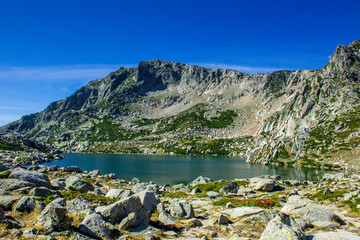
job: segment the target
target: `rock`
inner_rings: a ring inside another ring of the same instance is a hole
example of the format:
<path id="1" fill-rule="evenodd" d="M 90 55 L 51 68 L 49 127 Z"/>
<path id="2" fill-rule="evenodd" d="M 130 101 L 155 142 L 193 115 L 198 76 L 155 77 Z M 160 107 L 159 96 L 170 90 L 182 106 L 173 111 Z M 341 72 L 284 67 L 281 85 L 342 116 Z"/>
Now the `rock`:
<path id="1" fill-rule="evenodd" d="M 132 191 L 135 193 L 142 192 L 140 191 L 146 190 L 146 184 L 144 183 L 140 183 L 136 184 L 134 187 L 133 185 Z"/>
<path id="2" fill-rule="evenodd" d="M 74 240 L 95 240 L 95 239 L 84 235 L 79 233 L 75 233 L 74 238 Z"/>
<path id="3" fill-rule="evenodd" d="M 195 185 L 207 183 L 212 182 L 213 180 L 207 177 L 200 176 L 198 177 L 190 183 L 188 184 L 192 186 L 194 186 Z"/>
<path id="4" fill-rule="evenodd" d="M 14 208 L 15 211 L 26 212 L 30 212 L 34 210 L 36 206 L 36 202 L 33 198 L 28 196 L 24 196 L 18 201 Z"/>
<path id="5" fill-rule="evenodd" d="M 51 181 L 51 185 L 52 185 L 54 189 L 59 190 L 65 190 L 65 185 L 66 187 L 65 180 L 61 180 L 57 179 L 58 180 L 53 180 Z"/>
<path id="6" fill-rule="evenodd" d="M 82 193 L 87 193 L 88 191 L 92 191 L 95 189 L 93 185 L 86 180 L 76 176 L 70 176 L 65 179 L 66 188 L 67 188 L 71 190 L 78 191 Z"/>
<path id="7" fill-rule="evenodd" d="M 223 213 L 228 214 L 229 214 L 232 219 L 234 219 L 240 217 L 249 215 L 256 214 L 265 210 L 259 207 L 236 207 L 238 208 L 228 209 L 224 210 Z"/>
<path id="8" fill-rule="evenodd" d="M 122 230 L 130 230 L 130 229 L 135 227 L 137 226 L 136 223 L 137 222 L 136 219 L 136 214 L 134 213 L 130 213 L 129 215 L 122 220 L 118 226 L 119 229 Z"/>
<path id="9" fill-rule="evenodd" d="M 4 195 L 6 196 L 1 196 L 0 199 L 0 207 L 4 209 L 5 210 L 10 210 L 12 209 L 12 205 L 21 198 L 9 195 Z"/>
<path id="10" fill-rule="evenodd" d="M 180 201 L 173 201 L 170 205 L 170 212 L 171 216 L 178 218 L 190 218 L 194 217 L 194 212 L 193 208 L 191 204 L 184 200 Z"/>
<path id="11" fill-rule="evenodd" d="M 2 223 L 7 225 L 7 228 L 11 229 L 12 228 L 18 228 L 16 229 L 24 228 L 26 225 L 20 222 L 9 216 L 5 216 L 5 217 L 2 221 Z"/>
<path id="12" fill-rule="evenodd" d="M 115 173 L 111 173 L 107 175 L 110 179 L 117 179 L 117 175 Z"/>
<path id="13" fill-rule="evenodd" d="M 38 235 L 38 231 L 37 230 L 33 228 L 30 228 L 28 229 L 23 232 L 23 236 L 26 237 L 31 237 L 35 235 Z"/>
<path id="14" fill-rule="evenodd" d="M 212 199 L 217 198 L 215 197 L 219 196 L 219 193 L 217 192 L 211 191 L 209 191 L 205 194 L 208 194 L 206 195 Z"/>
<path id="15" fill-rule="evenodd" d="M 140 199 L 143 205 L 148 212 L 152 212 L 155 208 L 156 209 L 157 204 L 160 203 L 160 199 L 159 199 L 156 197 L 154 192 L 146 190 L 145 190 L 136 194 Z"/>
<path id="16" fill-rule="evenodd" d="M 105 221 L 100 214 L 94 213 L 85 218 L 81 223 L 78 228 L 80 232 L 86 235 L 90 236 L 94 238 L 102 238 L 111 239 L 115 237 L 120 235 L 120 233 L 112 224 Z"/>
<path id="17" fill-rule="evenodd" d="M 312 224 L 314 227 L 323 228 L 333 229 L 337 227 L 337 224 L 336 224 L 332 222 L 317 221 L 313 221 L 315 222 L 312 222 Z"/>
<path id="18" fill-rule="evenodd" d="M 273 190 L 275 186 L 276 181 L 270 178 L 266 178 L 254 177 L 256 178 L 251 178 L 250 181 L 249 186 L 254 189 L 257 190 L 261 191 L 265 191 L 269 192 Z"/>
<path id="19" fill-rule="evenodd" d="M 324 195 L 333 193 L 327 186 L 323 193 Z"/>
<path id="20" fill-rule="evenodd" d="M 135 184 L 140 183 L 140 180 L 138 178 L 134 177 L 131 182 Z"/>
<path id="21" fill-rule="evenodd" d="M 10 169 L 8 166 L 0 164 L 0 172 L 5 171 Z"/>
<path id="22" fill-rule="evenodd" d="M 319 232 L 309 237 L 311 238 L 308 239 L 317 240 L 360 240 L 360 236 L 359 235 L 355 233 L 349 232 L 342 230 L 337 230 L 335 233 L 334 231 L 328 232 Z"/>
<path id="23" fill-rule="evenodd" d="M 0 189 L 0 195 L 11 195 L 11 194 L 3 189 Z"/>
<path id="24" fill-rule="evenodd" d="M 42 227 L 43 227 L 45 232 L 50 233 L 54 232 L 55 231 L 61 231 L 66 229 L 68 224 L 69 224 L 68 220 L 66 216 L 67 212 L 64 203 L 67 204 L 66 203 L 65 199 L 57 199 L 47 205 L 45 209 L 41 212 L 39 218 L 38 216 L 37 222 L 35 226 Z"/>
<path id="25" fill-rule="evenodd" d="M 250 188 L 248 188 L 243 186 L 239 186 L 237 193 L 239 195 L 245 195 L 252 192 L 254 191 Z"/>
<path id="26" fill-rule="evenodd" d="M 193 195 L 198 194 L 196 193 L 201 193 L 202 191 L 197 187 L 196 187 L 193 189 L 192 190 L 190 194 Z"/>
<path id="27" fill-rule="evenodd" d="M 339 224 L 343 224 L 343 222 L 338 215 L 328 210 L 321 206 L 314 203 L 310 200 L 301 198 L 301 196 L 295 195 L 289 197 L 286 203 L 283 207 L 281 211 L 288 214 L 308 220 L 310 223 L 318 221 L 327 222 L 335 222 Z"/>
<path id="28" fill-rule="evenodd" d="M 281 213 L 279 213 L 276 217 L 267 224 L 266 228 L 261 235 L 260 240 L 273 240 L 271 239 L 284 240 L 292 239 L 305 240 L 306 238 L 304 232 L 300 226 L 293 218 L 288 215 Z"/>
<path id="29" fill-rule="evenodd" d="M 146 210 L 142 204 L 140 198 L 136 194 L 125 199 L 119 201 L 103 208 L 99 209 L 99 213 L 104 217 L 104 219 L 114 224 L 118 224 L 126 217 L 131 213 L 136 213 L 137 220 L 136 223 L 137 226 L 144 226 L 148 225 L 150 218 L 149 214 Z"/>
<path id="30" fill-rule="evenodd" d="M 51 190 L 45 187 L 34 187 L 36 188 L 32 188 L 29 192 L 30 195 L 35 196 L 43 197 L 47 197 L 51 195 L 59 195 L 59 193 L 57 191 Z"/>
<path id="31" fill-rule="evenodd" d="M 217 220 L 218 224 L 223 225 L 225 225 L 229 223 L 229 220 L 225 215 L 221 214 L 218 216 L 218 222 Z"/>
<path id="32" fill-rule="evenodd" d="M 66 206 L 67 212 L 72 216 L 81 216 L 83 217 L 91 214 L 95 212 L 94 209 L 88 200 L 87 200 L 82 197 L 76 197 L 76 198 L 70 201 L 67 201 Z"/>
<path id="33" fill-rule="evenodd" d="M 21 194 L 28 194 L 33 187 L 25 187 L 21 188 L 14 190 L 13 191 L 18 193 Z"/>
<path id="34" fill-rule="evenodd" d="M 0 188 L 1 188 L 7 191 L 11 191 L 22 188 L 27 187 L 31 187 L 31 188 L 35 186 L 35 184 L 26 181 L 15 179 L 0 179 Z"/>
<path id="35" fill-rule="evenodd" d="M 68 166 L 70 167 L 65 167 L 64 170 L 66 172 L 76 172 L 81 173 L 82 171 L 82 169 L 80 167 L 76 166 Z"/>
<path id="36" fill-rule="evenodd" d="M 116 199 L 124 199 L 134 194 L 131 190 L 123 189 L 111 189 L 107 192 L 106 197 Z"/>
<path id="37" fill-rule="evenodd" d="M 238 185 L 235 181 L 231 181 L 233 182 L 230 182 L 224 185 L 219 191 L 219 193 L 223 194 L 236 193 L 237 193 L 238 189 Z"/>
<path id="38" fill-rule="evenodd" d="M 167 213 L 163 211 L 164 212 L 160 212 L 158 219 L 163 225 L 169 228 L 172 228 L 176 222 L 176 219 Z"/>
<path id="39" fill-rule="evenodd" d="M 17 170 L 16 170 L 12 172 L 9 177 L 28 182 L 33 183 L 35 186 L 40 187 L 52 188 L 48 176 L 42 173 L 39 173 L 35 171 Z"/>
<path id="40" fill-rule="evenodd" d="M 5 218 L 5 214 L 4 210 L 0 207 L 0 221 L 1 221 Z"/>

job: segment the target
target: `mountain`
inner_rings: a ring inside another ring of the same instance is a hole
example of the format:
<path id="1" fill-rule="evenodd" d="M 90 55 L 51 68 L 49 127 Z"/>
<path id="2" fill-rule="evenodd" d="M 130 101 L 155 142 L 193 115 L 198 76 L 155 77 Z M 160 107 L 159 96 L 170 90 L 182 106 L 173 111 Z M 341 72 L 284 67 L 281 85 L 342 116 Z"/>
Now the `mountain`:
<path id="1" fill-rule="evenodd" d="M 246 155 L 250 162 L 309 166 L 331 168 L 360 168 L 360 100 L 360 41 L 355 41 L 347 46 L 339 45 L 328 63 L 320 70 L 277 71 L 263 74 L 248 74 L 226 69 L 212 69 L 172 62 L 155 60 L 140 63 L 137 68 L 121 68 L 105 77 L 91 82 L 66 99 L 52 103 L 42 112 L 22 117 L 21 119 L 0 128 L 2 133 L 23 135 L 41 142 L 51 144 L 65 151 L 176 154 L 221 155 Z"/>

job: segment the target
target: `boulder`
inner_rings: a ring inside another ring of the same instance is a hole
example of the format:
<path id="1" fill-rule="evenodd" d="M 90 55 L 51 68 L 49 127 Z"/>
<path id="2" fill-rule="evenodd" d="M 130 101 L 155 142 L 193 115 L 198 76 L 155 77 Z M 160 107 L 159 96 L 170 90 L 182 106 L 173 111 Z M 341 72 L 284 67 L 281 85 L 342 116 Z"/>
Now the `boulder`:
<path id="1" fill-rule="evenodd" d="M 196 193 L 201 193 L 202 191 L 197 187 L 196 187 L 193 189 L 192 190 L 190 194 L 193 195 L 198 194 Z"/>
<path id="2" fill-rule="evenodd" d="M 47 197 L 51 195 L 59 195 L 59 193 L 57 191 L 51 190 L 45 187 L 34 187 L 36 188 L 32 188 L 29 192 L 30 195 L 34 196 L 43 197 Z"/>
<path id="3" fill-rule="evenodd" d="M 106 197 L 114 199 L 120 199 L 118 200 L 124 199 L 134 194 L 131 190 L 125 189 L 111 189 L 107 192 Z"/>
<path id="4" fill-rule="evenodd" d="M 11 194 L 3 189 L 0 189 L 0 195 L 11 195 Z"/>
<path id="5" fill-rule="evenodd" d="M 130 213 L 129 215 L 122 220 L 118 226 L 119 229 L 122 230 L 130 230 L 132 228 L 136 227 L 136 222 L 137 224 L 136 218 L 136 214 L 134 213 Z"/>
<path id="6" fill-rule="evenodd" d="M 68 212 L 69 215 L 74 216 L 86 216 L 91 214 L 95 212 L 94 209 L 88 200 L 87 200 L 82 197 L 76 197 L 75 199 L 66 202 L 66 208 Z"/>
<path id="7" fill-rule="evenodd" d="M 156 196 L 154 192 L 146 190 L 145 190 L 135 194 L 140 197 L 141 202 L 145 208 L 148 212 L 152 212 L 155 208 L 156 209 L 157 204 L 161 202 L 160 201 Z"/>
<path id="8" fill-rule="evenodd" d="M 264 211 L 265 210 L 259 207 L 236 207 L 238 208 L 228 209 L 224 210 L 223 213 L 230 215 L 231 218 L 234 219 L 240 217 L 256 214 Z"/>
<path id="9" fill-rule="evenodd" d="M 79 226 L 79 231 L 84 234 L 97 239 L 102 238 L 108 239 L 112 239 L 116 236 L 120 236 L 120 232 L 110 223 L 105 221 L 100 214 L 94 213 L 88 216 L 83 220 Z"/>
<path id="10" fill-rule="evenodd" d="M 190 183 L 188 184 L 192 186 L 194 186 L 195 185 L 207 183 L 212 182 L 213 180 L 207 177 L 200 176 L 198 177 Z"/>
<path id="11" fill-rule="evenodd" d="M 0 220 L 1 222 L 4 218 L 5 216 L 5 214 L 4 210 L 0 207 Z"/>
<path id="12" fill-rule="evenodd" d="M 75 233 L 74 238 L 74 240 L 95 240 L 95 238 L 92 238 L 85 235 L 79 233 Z"/>
<path id="13" fill-rule="evenodd" d="M 223 225 L 225 225 L 229 223 L 229 220 L 225 215 L 221 214 L 218 216 L 218 222 L 217 220 L 218 224 Z"/>
<path id="14" fill-rule="evenodd" d="M 39 173 L 35 171 L 30 171 L 17 169 L 11 173 L 9 177 L 28 182 L 33 183 L 35 186 L 40 187 L 52 188 L 48 176 L 42 173 Z"/>
<path id="15" fill-rule="evenodd" d="M 59 179 L 55 180 L 52 180 L 51 183 L 54 189 L 59 190 L 64 190 L 66 185 L 65 182 L 65 180 L 63 179 Z"/>
<path id="16" fill-rule="evenodd" d="M 137 183 L 134 187 L 133 185 L 132 192 L 136 193 L 140 192 L 147 189 L 145 188 L 147 187 L 145 183 Z"/>
<path id="17" fill-rule="evenodd" d="M 344 230 L 336 230 L 338 231 L 323 232 L 321 231 L 313 235 L 311 235 L 309 239 L 316 240 L 360 240 L 360 236 L 358 234 L 350 232 L 348 232 Z"/>
<path id="18" fill-rule="evenodd" d="M 254 177 L 256 178 L 251 178 L 250 181 L 249 187 L 259 191 L 265 191 L 269 192 L 273 190 L 275 186 L 275 180 L 271 178 L 266 178 Z"/>
<path id="19" fill-rule="evenodd" d="M 76 172 L 81 173 L 82 171 L 82 169 L 80 167 L 76 166 L 67 166 L 69 167 L 65 167 L 64 170 L 66 172 Z"/>
<path id="20" fill-rule="evenodd" d="M 169 228 L 173 227 L 176 223 L 176 219 L 167 213 L 165 212 L 160 212 L 158 219 L 161 223 L 163 225 Z"/>
<path id="21" fill-rule="evenodd" d="M 119 201 L 108 206 L 96 209 L 104 218 L 106 220 L 114 224 L 118 224 L 131 213 L 136 213 L 136 226 L 144 226 L 149 224 L 150 218 L 149 214 L 142 204 L 139 196 L 134 195 Z"/>
<path id="22" fill-rule="evenodd" d="M 290 239 L 299 240 L 304 240 L 306 239 L 305 234 L 301 227 L 293 218 L 286 214 L 280 213 L 275 217 L 275 218 L 268 223 L 260 238 L 260 240 L 270 240 L 274 239 L 281 240 L 286 240 Z"/>
<path id="23" fill-rule="evenodd" d="M 223 194 L 236 193 L 237 193 L 238 189 L 238 185 L 235 181 L 231 181 L 233 182 L 230 182 L 224 185 L 219 191 L 219 193 Z"/>
<path id="24" fill-rule="evenodd" d="M 5 210 L 10 210 L 12 209 L 12 205 L 21 198 L 10 195 L 4 195 L 6 196 L 1 196 L 0 199 L 0 207 L 4 209 Z"/>
<path id="25" fill-rule="evenodd" d="M 55 231 L 61 231 L 67 229 L 67 225 L 69 224 L 68 220 L 66 216 L 67 212 L 65 207 L 66 203 L 66 199 L 57 199 L 52 202 L 48 204 L 45 208 L 40 214 L 37 220 L 37 222 L 35 226 L 42 227 L 43 227 L 44 231 L 48 233 L 51 233 Z"/>
<path id="26" fill-rule="evenodd" d="M 8 166 L 0 164 L 0 172 L 5 171 L 11 168 L 8 167 Z"/>
<path id="27" fill-rule="evenodd" d="M 18 201 L 14 208 L 14 210 L 22 212 L 30 212 L 34 210 L 36 206 L 36 200 L 35 202 L 34 198 L 28 196 L 24 196 Z"/>
<path id="28" fill-rule="evenodd" d="M 93 185 L 86 180 L 81 178 L 77 176 L 70 176 L 65 179 L 66 188 L 68 189 L 81 192 L 82 193 L 87 193 L 88 191 L 92 191 L 95 189 Z"/>
<path id="29" fill-rule="evenodd" d="M 180 200 L 182 201 L 173 201 L 170 205 L 170 212 L 171 216 L 178 218 L 190 218 L 194 217 L 194 212 L 193 208 L 191 204 L 184 200 Z"/>
<path id="30" fill-rule="evenodd" d="M 15 179 L 0 179 L 0 188 L 4 189 L 6 191 L 11 191 L 22 188 L 27 187 L 33 187 L 36 185 L 34 184 L 26 181 Z"/>
<path id="31" fill-rule="evenodd" d="M 337 223 L 341 225 L 344 223 L 338 215 L 313 202 L 310 200 L 301 198 L 301 196 L 297 195 L 293 195 L 288 198 L 286 203 L 283 207 L 281 211 L 287 214 L 304 219 L 308 220 L 310 223 L 318 221 L 327 222 L 333 222 Z"/>

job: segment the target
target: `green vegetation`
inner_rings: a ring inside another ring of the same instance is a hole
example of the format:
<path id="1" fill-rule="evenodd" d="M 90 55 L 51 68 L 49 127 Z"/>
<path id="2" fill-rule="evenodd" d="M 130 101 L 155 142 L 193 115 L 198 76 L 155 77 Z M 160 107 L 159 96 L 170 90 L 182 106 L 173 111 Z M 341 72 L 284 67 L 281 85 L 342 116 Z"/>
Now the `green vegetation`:
<path id="1" fill-rule="evenodd" d="M 352 213 L 358 215 L 356 216 L 360 216 L 360 209 L 356 207 L 359 205 L 360 205 L 360 197 L 359 199 L 356 195 L 354 196 L 348 200 L 346 201 L 341 202 L 339 205 L 339 207 L 343 207 L 346 206 L 350 208 L 351 212 Z"/>
<path id="2" fill-rule="evenodd" d="M 246 206 L 254 207 L 255 206 L 268 209 L 270 208 L 277 207 L 281 207 L 281 206 L 280 202 L 284 200 L 283 199 L 277 198 L 268 198 L 252 199 L 234 198 L 224 198 L 219 200 L 212 203 L 215 206 L 225 206 L 229 201 L 233 206 L 237 207 Z"/>
<path id="3" fill-rule="evenodd" d="M 8 178 L 9 174 L 10 176 L 11 171 L 10 170 L 6 170 L 1 172 L 0 173 L 0 179 L 3 178 Z"/>
<path id="4" fill-rule="evenodd" d="M 343 197 L 343 195 L 347 192 L 344 190 L 339 191 L 335 191 L 332 193 L 328 194 L 324 194 L 324 188 L 321 188 L 321 189 L 317 191 L 318 192 L 309 197 L 311 200 L 318 199 L 319 201 L 323 201 L 328 200 L 326 201 L 331 201 L 335 202 L 339 197 Z"/>
<path id="5" fill-rule="evenodd" d="M 201 193 L 196 195 L 198 197 L 204 197 L 208 196 L 205 194 L 210 191 L 219 192 L 220 189 L 225 185 L 231 181 L 225 181 L 223 182 L 212 182 L 208 183 L 200 184 L 193 186 L 189 186 L 190 190 L 191 190 L 197 187 L 202 191 Z M 245 181 L 236 181 L 237 185 L 239 186 L 243 186 L 247 185 L 247 182 Z"/>
<path id="6" fill-rule="evenodd" d="M 178 192 L 173 192 L 165 194 L 165 197 L 172 198 L 186 198 L 188 196 L 187 193 L 180 191 L 176 191 Z"/>
<path id="7" fill-rule="evenodd" d="M 6 139 L 0 139 L 0 148 L 1 150 L 14 151 L 23 151 L 26 150 L 17 143 L 8 142 Z"/>
<path id="8" fill-rule="evenodd" d="M 142 120 L 136 120 L 132 121 L 132 123 L 137 125 L 140 126 L 145 126 L 153 124 L 157 122 L 159 120 L 155 119 L 144 119 Z"/>
<path id="9" fill-rule="evenodd" d="M 54 195 L 49 195 L 51 196 L 43 197 L 39 197 L 39 200 L 44 202 L 45 205 L 47 205 L 53 201 L 54 199 L 55 201 L 55 199 Z"/>
<path id="10" fill-rule="evenodd" d="M 113 199 L 98 195 L 90 193 L 82 193 L 75 191 L 63 191 L 61 193 L 66 200 L 72 200 L 77 197 L 82 197 L 89 201 L 93 203 L 98 203 L 102 205 L 106 205 L 115 202 Z"/>

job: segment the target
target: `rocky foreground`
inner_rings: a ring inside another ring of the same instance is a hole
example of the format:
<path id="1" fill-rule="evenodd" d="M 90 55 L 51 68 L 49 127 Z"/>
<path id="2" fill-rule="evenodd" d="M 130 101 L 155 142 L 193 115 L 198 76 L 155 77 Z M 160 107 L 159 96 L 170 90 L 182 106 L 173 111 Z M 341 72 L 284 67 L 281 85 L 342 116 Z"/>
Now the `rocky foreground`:
<path id="1" fill-rule="evenodd" d="M 103 175 L 97 170 L 86 172 L 77 167 L 60 168 L 56 166 L 33 166 L 28 169 L 6 165 L 0 165 L 0 239 L 159 239 L 263 239 L 360 239 L 360 175 L 345 176 L 341 173 L 331 175 L 326 174 L 320 182 L 288 180 L 282 180 L 277 176 L 262 176 L 249 179 L 236 179 L 232 181 L 214 181 L 205 177 L 199 177 L 188 185 L 179 184 L 159 186 L 152 182 L 144 183 L 135 178 L 130 182 L 120 179 L 114 174 Z"/>

